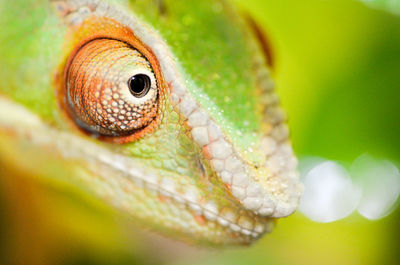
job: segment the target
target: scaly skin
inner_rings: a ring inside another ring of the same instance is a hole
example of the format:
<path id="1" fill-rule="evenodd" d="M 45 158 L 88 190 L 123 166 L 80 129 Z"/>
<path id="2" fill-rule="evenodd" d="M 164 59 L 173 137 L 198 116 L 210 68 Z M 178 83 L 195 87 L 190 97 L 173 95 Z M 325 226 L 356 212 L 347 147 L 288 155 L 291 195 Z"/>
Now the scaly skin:
<path id="1" fill-rule="evenodd" d="M 138 0 L 134 1 L 119 0 L 109 1 L 81 0 L 48 1 L 18 0 L 0 5 L 0 138 L 3 143 L 15 143 L 14 153 L 26 157 L 25 150 L 30 149 L 56 157 L 68 164 L 74 176 L 50 176 L 46 178 L 63 178 L 64 183 L 71 183 L 86 193 L 91 193 L 131 216 L 143 226 L 178 239 L 213 245 L 248 244 L 270 230 L 276 219 L 290 214 L 296 209 L 301 190 L 296 171 L 296 160 L 291 150 L 286 126 L 260 46 L 251 30 L 233 7 L 222 1 L 179 1 L 175 0 L 153 1 Z M 63 80 L 67 60 L 79 43 L 95 34 L 109 34 L 110 29 L 125 29 L 124 37 L 134 36 L 148 48 L 155 60 L 150 61 L 162 84 L 161 105 L 155 127 L 125 142 L 94 136 L 77 128 L 73 119 L 66 113 Z M 2 144 L 0 154 L 10 156 L 9 144 Z"/>

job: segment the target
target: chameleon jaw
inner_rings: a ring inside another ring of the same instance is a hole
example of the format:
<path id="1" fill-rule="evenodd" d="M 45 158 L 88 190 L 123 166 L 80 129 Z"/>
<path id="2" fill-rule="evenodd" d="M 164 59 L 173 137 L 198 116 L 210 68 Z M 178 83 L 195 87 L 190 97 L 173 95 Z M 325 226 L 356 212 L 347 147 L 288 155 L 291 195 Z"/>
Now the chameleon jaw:
<path id="1" fill-rule="evenodd" d="M 152 200 L 165 207 L 173 207 L 173 213 L 178 220 L 177 224 L 170 224 L 170 229 L 181 230 L 185 234 L 196 236 L 202 231 L 205 241 L 209 240 L 217 244 L 229 238 L 231 244 L 244 243 L 248 244 L 273 229 L 274 219 L 257 216 L 242 209 L 239 204 L 232 203 L 231 205 L 219 206 L 217 201 L 202 199 L 199 191 L 192 187 L 181 187 L 185 192 L 180 192 L 172 179 L 156 173 L 150 169 L 146 169 L 136 161 L 89 141 L 68 133 L 49 127 L 38 117 L 23 107 L 0 96 L 0 133 L 9 133 L 42 149 L 49 149 L 54 151 L 64 159 L 81 162 L 93 173 L 101 177 L 94 185 L 92 177 L 88 186 L 100 197 L 107 201 L 117 208 L 133 216 L 138 212 L 133 208 L 130 197 L 140 192 L 145 193 L 148 201 Z M 189 223 L 190 229 L 183 231 Z"/>

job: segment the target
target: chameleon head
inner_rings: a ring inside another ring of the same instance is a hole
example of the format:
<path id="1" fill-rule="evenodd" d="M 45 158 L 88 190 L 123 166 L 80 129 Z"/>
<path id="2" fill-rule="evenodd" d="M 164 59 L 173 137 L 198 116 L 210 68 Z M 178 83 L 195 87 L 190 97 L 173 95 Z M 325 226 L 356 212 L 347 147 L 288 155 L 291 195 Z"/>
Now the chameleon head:
<path id="1" fill-rule="evenodd" d="M 58 65 L 56 79 L 47 89 L 57 95 L 61 115 L 51 123 L 39 122 L 33 131 L 19 123 L 14 129 L 29 137 L 37 145 L 49 144 L 56 138 L 55 149 L 67 159 L 77 159 L 96 181 L 96 185 L 88 181 L 87 188 L 120 210 L 135 217 L 138 222 L 155 230 L 184 240 L 215 244 L 248 244 L 270 231 L 277 218 L 288 216 L 296 209 L 302 188 L 296 172 L 296 160 L 291 149 L 284 115 L 279 106 L 264 56 L 258 43 L 250 29 L 231 6 L 219 2 L 195 1 L 189 11 L 183 1 L 165 2 L 161 13 L 159 6 L 149 6 L 146 1 L 108 3 L 96 0 L 60 0 L 51 2 L 56 11 L 48 15 L 63 22 L 62 41 L 49 46 L 63 44 L 62 52 L 53 62 Z M 33 113 L 11 105 L 2 99 L 0 105 L 15 109 L 24 120 Z M 13 127 L 12 121 L 0 116 L 0 127 Z M 205 25 L 209 26 L 202 31 L 196 29 Z M 138 19 L 139 12 L 145 20 Z"/>

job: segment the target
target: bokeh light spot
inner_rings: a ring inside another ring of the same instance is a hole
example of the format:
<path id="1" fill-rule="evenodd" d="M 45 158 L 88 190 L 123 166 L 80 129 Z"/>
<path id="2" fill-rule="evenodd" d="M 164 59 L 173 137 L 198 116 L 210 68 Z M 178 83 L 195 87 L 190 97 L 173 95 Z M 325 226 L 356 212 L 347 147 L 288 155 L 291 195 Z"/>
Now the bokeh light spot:
<path id="1" fill-rule="evenodd" d="M 360 190 L 355 186 L 353 184 L 346 170 L 337 163 L 330 161 L 323 161 L 325 162 L 319 163 L 303 175 L 304 191 L 300 205 L 300 211 L 313 221 L 320 222 L 332 222 L 346 217 L 349 215 L 356 209 L 361 196 Z"/>
<path id="2" fill-rule="evenodd" d="M 372 220 L 379 219 L 388 215 L 395 209 L 395 205 L 400 193 L 400 177 L 399 172 L 395 165 L 388 161 L 384 160 L 376 160 L 367 155 L 361 155 L 353 164 L 351 170 L 351 174 L 354 180 L 355 184 L 359 186 L 362 190 L 362 194 L 360 202 L 357 208 L 358 212 L 365 217 Z"/>

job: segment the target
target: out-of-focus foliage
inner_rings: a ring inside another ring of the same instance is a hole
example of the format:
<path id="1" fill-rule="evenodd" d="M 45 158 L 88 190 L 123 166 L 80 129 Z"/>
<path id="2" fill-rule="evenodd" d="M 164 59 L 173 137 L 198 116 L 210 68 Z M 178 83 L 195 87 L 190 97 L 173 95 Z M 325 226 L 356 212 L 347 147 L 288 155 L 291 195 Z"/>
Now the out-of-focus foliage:
<path id="1" fill-rule="evenodd" d="M 278 1 L 238 0 L 260 23 L 267 33 L 274 50 L 276 63 L 275 72 L 278 88 L 284 108 L 288 112 L 294 147 L 300 159 L 311 155 L 339 161 L 348 169 L 351 163 L 361 155 L 366 153 L 379 158 L 391 160 L 398 168 L 400 160 L 400 73 L 400 17 L 378 9 L 372 9 L 360 2 L 349 1 Z M 299 213 L 285 220 L 281 220 L 276 230 L 252 248 L 227 252 L 210 259 L 212 264 L 394 264 L 397 260 L 396 256 L 399 228 L 399 210 L 386 217 L 376 221 L 370 221 L 356 214 L 336 222 L 326 224 L 314 223 Z"/>
<path id="2" fill-rule="evenodd" d="M 400 137 L 399 93 L 400 83 L 399 67 L 400 63 L 400 19 L 385 12 L 368 8 L 361 3 L 350 1 L 242 1 L 265 28 L 275 49 L 277 60 L 276 74 L 279 92 L 284 107 L 289 115 L 293 143 L 298 155 L 313 155 L 350 162 L 365 152 L 400 162 Z"/>
<path id="3" fill-rule="evenodd" d="M 378 8 L 392 12 L 398 15 L 400 14 L 400 1 L 396 0 L 360 0 L 372 7 L 377 8 Z"/>

